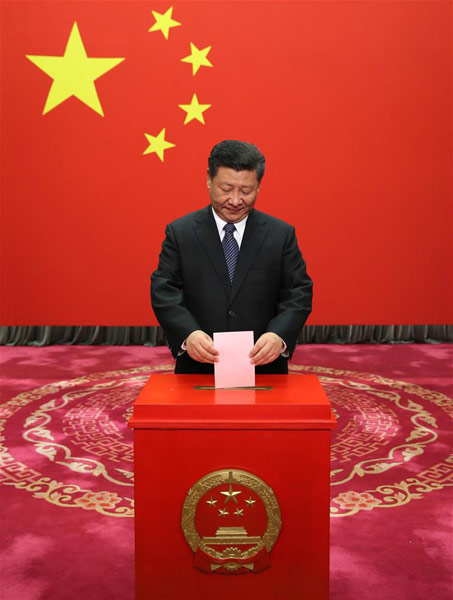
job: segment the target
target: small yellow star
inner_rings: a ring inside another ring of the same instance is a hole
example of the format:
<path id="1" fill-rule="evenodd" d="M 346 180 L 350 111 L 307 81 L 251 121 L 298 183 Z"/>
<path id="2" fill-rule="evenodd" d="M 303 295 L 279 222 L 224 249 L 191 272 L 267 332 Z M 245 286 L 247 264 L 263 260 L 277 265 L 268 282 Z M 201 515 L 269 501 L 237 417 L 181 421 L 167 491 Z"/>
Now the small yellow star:
<path id="1" fill-rule="evenodd" d="M 156 31 L 161 31 L 164 37 L 168 40 L 170 28 L 179 26 L 182 24 L 173 19 L 172 20 L 172 15 L 173 7 L 171 7 L 163 14 L 159 13 L 155 11 L 152 11 L 154 17 L 156 21 L 152 27 L 147 31 L 151 32 Z"/>
<path id="2" fill-rule="evenodd" d="M 184 125 L 191 121 L 195 119 L 204 124 L 205 124 L 203 113 L 212 106 L 209 104 L 200 104 L 198 100 L 197 95 L 194 93 L 190 104 L 184 105 L 177 105 L 183 110 L 187 113 L 184 123 Z"/>
<path id="3" fill-rule="evenodd" d="M 76 97 L 100 115 L 105 116 L 98 96 L 94 81 L 122 62 L 125 58 L 94 58 L 88 57 L 76 22 L 74 22 L 67 43 L 64 56 L 53 56 L 25 55 L 29 60 L 53 79 L 43 112 L 45 114 L 72 96 Z"/>
<path id="4" fill-rule="evenodd" d="M 219 515 L 221 516 L 225 516 L 229 514 L 230 513 L 226 510 L 222 509 L 218 509 L 219 511 Z"/>
<path id="5" fill-rule="evenodd" d="M 217 502 L 217 500 L 212 498 L 212 496 L 210 499 L 206 501 L 209 505 L 214 506 Z"/>
<path id="6" fill-rule="evenodd" d="M 191 54 L 186 57 L 181 59 L 182 62 L 192 63 L 194 77 L 201 66 L 211 67 L 213 66 L 207 58 L 207 54 L 208 54 L 212 46 L 208 46 L 203 49 L 199 49 L 192 43 L 190 43 L 191 50 Z"/>
<path id="7" fill-rule="evenodd" d="M 250 498 L 245 500 L 245 501 L 249 506 L 253 506 L 254 502 L 255 504 L 255 500 L 253 500 L 250 496 Z"/>
<path id="8" fill-rule="evenodd" d="M 156 153 L 162 162 L 164 161 L 164 150 L 174 147 L 176 145 L 165 140 L 165 128 L 163 128 L 157 136 L 154 136 L 146 133 L 144 134 L 147 139 L 149 143 L 148 148 L 144 151 L 143 155 L 154 153 Z"/>
<path id="9" fill-rule="evenodd" d="M 243 510 L 245 509 L 241 509 L 237 508 L 235 512 L 233 514 L 237 515 L 238 516 L 243 516 Z"/>

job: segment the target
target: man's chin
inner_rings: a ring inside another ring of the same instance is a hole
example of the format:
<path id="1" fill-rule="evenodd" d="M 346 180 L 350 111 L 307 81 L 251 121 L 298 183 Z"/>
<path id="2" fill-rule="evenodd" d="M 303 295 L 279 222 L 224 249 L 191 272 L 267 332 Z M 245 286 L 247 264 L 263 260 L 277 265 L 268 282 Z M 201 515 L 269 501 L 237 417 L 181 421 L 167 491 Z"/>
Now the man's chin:
<path id="1" fill-rule="evenodd" d="M 224 221 L 225 220 L 228 222 L 234 223 L 239 222 L 244 219 L 247 215 L 248 214 L 243 212 L 243 211 L 235 213 L 235 212 L 228 211 L 223 214 Z"/>

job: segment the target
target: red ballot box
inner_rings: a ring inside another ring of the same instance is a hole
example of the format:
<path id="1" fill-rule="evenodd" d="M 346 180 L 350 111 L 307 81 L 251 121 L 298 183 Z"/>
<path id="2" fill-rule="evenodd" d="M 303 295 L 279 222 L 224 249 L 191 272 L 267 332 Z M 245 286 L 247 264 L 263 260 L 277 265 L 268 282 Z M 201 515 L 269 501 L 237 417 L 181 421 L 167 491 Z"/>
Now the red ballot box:
<path id="1" fill-rule="evenodd" d="M 255 389 L 213 389 L 213 375 L 152 375 L 137 399 L 128 425 L 134 429 L 135 466 L 136 595 L 137 600 L 208 600 L 223 599 L 246 600 L 327 600 L 329 575 L 329 463 L 330 431 L 335 424 L 329 401 L 315 375 L 257 375 Z"/>

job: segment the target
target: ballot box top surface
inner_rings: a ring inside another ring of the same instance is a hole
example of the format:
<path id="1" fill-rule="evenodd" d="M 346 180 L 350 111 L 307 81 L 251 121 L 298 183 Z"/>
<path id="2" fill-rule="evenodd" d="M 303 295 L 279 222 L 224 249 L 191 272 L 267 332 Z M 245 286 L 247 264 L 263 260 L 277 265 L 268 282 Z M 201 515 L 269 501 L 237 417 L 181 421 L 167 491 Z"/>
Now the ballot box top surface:
<path id="1" fill-rule="evenodd" d="M 151 376 L 134 403 L 133 415 L 129 421 L 129 426 L 136 429 L 192 429 L 330 429 L 335 426 L 335 421 L 328 398 L 316 375 L 256 375 L 256 388 L 215 389 L 213 375 L 184 375 L 160 374 Z"/>

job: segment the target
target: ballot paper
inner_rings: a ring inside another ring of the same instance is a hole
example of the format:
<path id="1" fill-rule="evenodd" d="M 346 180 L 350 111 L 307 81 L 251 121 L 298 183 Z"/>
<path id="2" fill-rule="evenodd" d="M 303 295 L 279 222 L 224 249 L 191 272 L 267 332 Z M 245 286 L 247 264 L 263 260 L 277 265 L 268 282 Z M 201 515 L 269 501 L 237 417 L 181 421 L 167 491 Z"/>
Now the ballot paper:
<path id="1" fill-rule="evenodd" d="M 214 363 L 215 381 L 215 388 L 227 388 L 255 386 L 255 366 L 251 364 L 249 354 L 254 345 L 254 340 L 253 331 L 237 331 L 235 332 L 214 332 L 213 336 L 214 346 L 219 351 L 218 362 Z"/>

